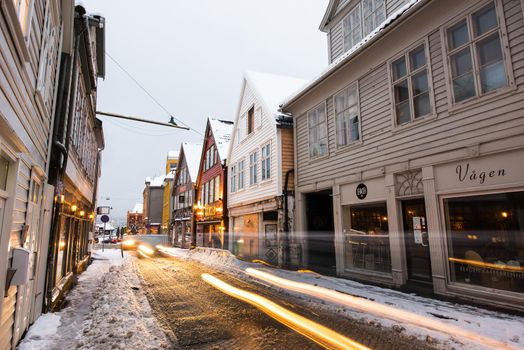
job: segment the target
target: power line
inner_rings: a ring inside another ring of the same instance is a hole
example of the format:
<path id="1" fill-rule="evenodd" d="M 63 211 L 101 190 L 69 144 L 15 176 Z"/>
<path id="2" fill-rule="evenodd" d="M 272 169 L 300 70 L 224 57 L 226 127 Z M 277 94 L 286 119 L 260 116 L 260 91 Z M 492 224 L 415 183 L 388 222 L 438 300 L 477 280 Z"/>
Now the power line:
<path id="1" fill-rule="evenodd" d="M 184 122 L 177 118 L 172 115 L 166 107 L 165 107 L 136 79 L 115 59 L 106 51 L 105 52 L 105 53 L 108 57 L 112 61 L 145 93 L 162 109 L 171 117 L 172 117 L 176 120 L 182 124 L 186 124 Z M 201 136 L 203 136 L 203 134 L 193 128 L 188 126 L 190 130 L 196 133 Z"/>

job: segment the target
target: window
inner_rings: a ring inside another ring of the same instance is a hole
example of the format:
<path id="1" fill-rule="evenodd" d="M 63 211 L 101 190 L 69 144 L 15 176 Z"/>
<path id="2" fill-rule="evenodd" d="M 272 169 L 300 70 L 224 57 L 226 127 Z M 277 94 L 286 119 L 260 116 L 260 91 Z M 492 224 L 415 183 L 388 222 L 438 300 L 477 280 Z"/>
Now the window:
<path id="1" fill-rule="evenodd" d="M 346 51 L 350 49 L 361 41 L 363 37 L 367 36 L 369 34 L 381 24 L 385 19 L 385 0 L 362 0 L 361 4 L 357 4 L 353 10 L 343 19 L 344 50 Z"/>
<path id="2" fill-rule="evenodd" d="M 451 281 L 460 283 L 480 286 L 515 292 L 524 293 L 524 192 L 503 193 L 444 199 L 444 207 L 446 219 L 447 236 Z"/>
<path id="3" fill-rule="evenodd" d="M 431 107 L 429 91 L 427 62 L 426 58 L 425 45 L 422 44 L 396 60 L 391 64 L 393 87 L 396 121 L 397 126 L 427 115 L 431 113 Z"/>
<path id="4" fill-rule="evenodd" d="M 252 106 L 248 112 L 247 121 L 247 133 L 250 134 L 254 131 L 254 106 Z"/>
<path id="5" fill-rule="evenodd" d="M 391 258 L 389 244 L 388 222 L 386 202 L 354 206 L 344 206 L 343 211 L 344 231 L 346 235 L 345 244 L 346 257 L 345 268 L 356 268 L 387 273 L 391 273 Z"/>
<path id="6" fill-rule="evenodd" d="M 6 191 L 7 189 L 7 183 L 9 172 L 9 161 L 5 158 L 1 156 L 0 157 L 0 190 Z"/>
<path id="7" fill-rule="evenodd" d="M 238 170 L 237 168 L 238 174 L 238 190 L 244 189 L 244 160 L 238 162 Z"/>
<path id="8" fill-rule="evenodd" d="M 358 95 L 356 86 L 351 86 L 334 97 L 336 119 L 337 145 L 342 146 L 359 140 L 360 136 L 359 129 L 358 104 Z"/>
<path id="9" fill-rule="evenodd" d="M 209 183 L 209 194 L 208 192 L 209 199 L 209 203 L 211 203 L 215 202 L 215 190 L 214 185 L 215 187 L 215 182 L 213 178 Z"/>
<path id="10" fill-rule="evenodd" d="M 492 3 L 462 20 L 447 30 L 447 40 L 449 63 L 450 67 L 454 102 L 460 102 L 498 89 L 507 85 L 508 81 L 506 75 L 502 50 L 500 28 L 494 3 Z"/>
<path id="11" fill-rule="evenodd" d="M 26 36 L 29 30 L 30 23 L 29 19 L 30 15 L 31 0 L 10 0 L 13 2 L 14 8 L 22 30 L 23 35 Z"/>
<path id="12" fill-rule="evenodd" d="M 256 151 L 250 154 L 249 175 L 249 181 L 250 185 L 253 185 L 257 183 L 258 163 L 258 152 Z"/>
<path id="13" fill-rule="evenodd" d="M 231 166 L 230 183 L 231 192 L 236 192 L 237 178 L 236 170 L 238 166 L 235 165 Z"/>
<path id="14" fill-rule="evenodd" d="M 358 4 L 349 14 L 343 21 L 344 43 L 344 48 L 346 52 L 348 50 L 362 40 L 361 15 L 360 4 Z"/>
<path id="15" fill-rule="evenodd" d="M 271 145 L 270 143 L 263 147 L 262 146 L 261 157 L 261 173 L 262 171 L 261 179 L 262 181 L 267 180 L 271 178 Z"/>
<path id="16" fill-rule="evenodd" d="M 325 104 L 323 103 L 308 113 L 309 144 L 309 152 L 311 158 L 320 156 L 327 155 L 328 151 L 327 142 L 327 134 L 326 117 Z"/>
<path id="17" fill-rule="evenodd" d="M 54 86 L 52 76 L 54 73 L 58 57 L 58 44 L 59 29 L 56 22 L 55 16 L 55 12 L 49 7 L 53 5 L 48 4 L 43 28 L 42 43 L 41 47 L 37 85 L 37 90 L 41 95 L 43 101 L 48 110 L 51 111 Z"/>
<path id="18" fill-rule="evenodd" d="M 221 190 L 220 179 L 220 175 L 214 178 L 215 184 L 215 200 L 221 200 Z"/>

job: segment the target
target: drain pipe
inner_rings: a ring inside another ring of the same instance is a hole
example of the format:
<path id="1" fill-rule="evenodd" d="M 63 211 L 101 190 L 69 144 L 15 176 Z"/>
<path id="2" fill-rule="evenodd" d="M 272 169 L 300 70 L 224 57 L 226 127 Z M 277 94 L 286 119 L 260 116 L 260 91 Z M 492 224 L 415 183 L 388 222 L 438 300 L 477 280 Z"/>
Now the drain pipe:
<path id="1" fill-rule="evenodd" d="M 284 267 L 289 268 L 291 264 L 290 257 L 290 239 L 289 210 L 288 201 L 289 191 L 288 187 L 290 174 L 294 172 L 294 169 L 289 169 L 286 173 L 285 177 L 285 181 L 283 194 L 284 200 L 284 228 L 285 232 L 284 247 Z"/>

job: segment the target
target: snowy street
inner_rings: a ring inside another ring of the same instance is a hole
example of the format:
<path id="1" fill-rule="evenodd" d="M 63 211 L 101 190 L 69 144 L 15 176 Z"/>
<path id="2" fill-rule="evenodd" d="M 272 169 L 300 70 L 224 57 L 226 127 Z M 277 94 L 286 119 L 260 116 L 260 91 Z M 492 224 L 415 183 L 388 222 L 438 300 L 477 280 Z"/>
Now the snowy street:
<path id="1" fill-rule="evenodd" d="M 287 309 L 362 345 L 374 349 L 492 349 L 497 348 L 524 349 L 523 318 L 466 306 L 461 306 L 335 278 L 322 276 L 307 271 L 299 272 L 287 271 L 238 260 L 227 252 L 210 249 L 184 250 L 173 248 L 161 248 L 162 256 L 142 254 L 142 258 L 136 258 L 132 252 L 122 259 L 117 248 L 93 253 L 94 260 L 68 298 L 68 304 L 61 312 L 44 315 L 30 329 L 19 349 L 169 349 L 173 348 L 206 349 L 321 349 L 322 340 L 314 339 L 293 325 L 287 326 L 277 317 L 260 307 L 256 307 L 225 293 L 203 279 L 202 274 L 209 274 L 237 288 L 266 298 Z M 284 284 L 275 286 L 284 280 L 315 288 L 325 288 L 321 294 L 315 295 L 290 290 Z M 353 305 L 342 305 L 344 298 L 338 300 L 332 292 L 352 298 Z M 388 307 L 396 310 L 394 315 L 387 315 Z M 281 280 L 262 279 L 273 275 Z M 415 314 L 416 318 L 400 319 Z M 372 307 L 378 304 L 380 312 Z"/>

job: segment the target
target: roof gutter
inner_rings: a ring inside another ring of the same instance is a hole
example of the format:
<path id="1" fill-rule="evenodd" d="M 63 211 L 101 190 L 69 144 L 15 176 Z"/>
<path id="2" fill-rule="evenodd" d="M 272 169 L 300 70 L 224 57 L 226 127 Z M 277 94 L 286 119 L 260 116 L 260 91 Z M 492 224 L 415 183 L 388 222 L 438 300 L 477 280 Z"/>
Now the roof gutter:
<path id="1" fill-rule="evenodd" d="M 391 16 L 392 18 L 389 23 L 383 24 L 384 28 L 379 30 L 374 34 L 369 34 L 369 39 L 364 38 L 359 46 L 349 53 L 341 57 L 331 64 L 320 76 L 309 83 L 300 90 L 283 101 L 281 105 L 283 110 L 287 109 L 292 104 L 304 96 L 314 88 L 319 85 L 342 68 L 347 63 L 359 55 L 364 50 L 376 42 L 401 23 L 404 21 L 396 19 L 401 18 L 406 19 L 419 10 L 432 0 L 413 0 L 404 6 Z"/>

